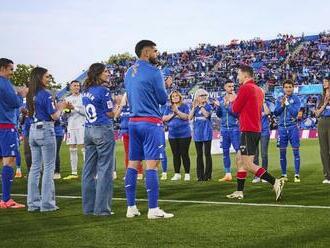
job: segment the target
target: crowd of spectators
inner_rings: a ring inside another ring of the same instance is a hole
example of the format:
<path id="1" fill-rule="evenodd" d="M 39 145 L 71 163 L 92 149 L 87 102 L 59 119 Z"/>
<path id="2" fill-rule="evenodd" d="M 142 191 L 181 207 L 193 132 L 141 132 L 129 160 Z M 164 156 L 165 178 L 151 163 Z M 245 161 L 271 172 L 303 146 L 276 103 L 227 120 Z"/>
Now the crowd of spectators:
<path id="1" fill-rule="evenodd" d="M 287 66 L 287 71 L 290 77 L 300 84 L 312 84 L 319 83 L 324 76 L 329 73 L 330 63 L 330 33 L 321 33 L 318 39 L 302 43 L 302 47 L 295 57 L 294 55 L 290 60 Z"/>
<path id="2" fill-rule="evenodd" d="M 200 44 L 197 48 L 175 53 L 162 52 L 159 59 L 161 68 L 169 71 L 173 78 L 175 86 L 180 89 L 181 93 L 189 98 L 190 96 L 189 92 L 195 87 L 203 88 L 210 92 L 219 92 L 223 90 L 224 83 L 228 80 L 236 82 L 237 74 L 236 69 L 242 63 L 251 65 L 254 69 L 255 73 L 255 77 L 259 85 L 264 88 L 267 94 L 271 96 L 275 86 L 280 86 L 284 79 L 290 78 L 300 85 L 309 84 L 317 84 L 322 83 L 322 78 L 330 73 L 330 33 L 325 32 L 312 36 L 304 36 L 296 37 L 292 35 L 284 34 L 279 34 L 276 39 L 268 40 L 264 40 L 257 38 L 245 41 L 233 40 L 227 45 L 220 45 Z M 127 70 L 135 61 L 135 59 L 118 61 L 116 64 L 109 64 L 111 88 L 115 90 L 122 89 L 124 75 Z M 311 126 L 316 126 L 311 105 L 315 107 L 317 103 L 314 97 L 312 101 L 304 99 L 307 104 L 305 108 L 302 108 L 302 119 L 301 123 L 304 128 L 306 119 L 310 118 L 314 121 Z M 311 121 L 307 121 L 308 126 Z"/>
<path id="3" fill-rule="evenodd" d="M 330 49 L 330 33 L 321 33 L 308 40 L 304 36 L 298 37 L 291 35 L 285 35 L 279 34 L 276 39 L 264 41 L 258 38 L 246 41 L 233 40 L 227 45 L 220 45 L 216 46 L 208 44 L 200 44 L 197 48 L 175 53 L 171 53 L 163 52 L 160 56 L 160 61 L 161 67 L 171 71 L 175 83 L 183 94 L 187 94 L 195 85 L 199 86 L 209 91 L 220 91 L 225 81 L 228 80 L 236 81 L 236 69 L 238 65 L 242 63 L 252 65 L 256 73 L 256 78 L 259 84 L 267 90 L 272 91 L 275 86 L 280 85 L 283 80 L 287 78 L 291 78 L 296 82 L 300 84 L 307 84 L 320 83 L 323 76 L 329 73 Z M 116 64 L 107 65 L 111 73 L 111 82 L 114 89 L 123 88 L 123 78 L 126 70 L 134 63 L 134 59 L 129 61 L 121 61 Z"/>

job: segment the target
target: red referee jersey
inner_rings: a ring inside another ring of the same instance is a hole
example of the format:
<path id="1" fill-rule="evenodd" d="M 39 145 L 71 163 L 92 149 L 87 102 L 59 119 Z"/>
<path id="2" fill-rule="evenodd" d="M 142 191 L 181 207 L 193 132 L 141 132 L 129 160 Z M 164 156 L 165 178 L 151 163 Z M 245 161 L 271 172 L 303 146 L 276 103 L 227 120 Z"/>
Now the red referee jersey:
<path id="1" fill-rule="evenodd" d="M 238 92 L 237 97 L 232 104 L 232 112 L 239 114 L 240 131 L 245 132 L 261 132 L 261 126 L 262 108 L 264 97 L 262 90 L 261 90 L 252 79 L 247 82 L 241 86 Z"/>

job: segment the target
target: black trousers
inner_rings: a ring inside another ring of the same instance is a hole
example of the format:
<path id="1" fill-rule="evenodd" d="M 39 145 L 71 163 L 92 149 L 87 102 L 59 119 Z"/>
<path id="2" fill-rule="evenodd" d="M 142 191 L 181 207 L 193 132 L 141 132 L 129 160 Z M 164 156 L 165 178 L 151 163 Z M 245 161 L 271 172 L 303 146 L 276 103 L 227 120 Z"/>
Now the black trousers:
<path id="1" fill-rule="evenodd" d="M 55 173 L 60 173 L 60 150 L 63 138 L 63 136 L 56 136 L 56 158 L 55 169 Z"/>
<path id="2" fill-rule="evenodd" d="M 323 167 L 323 170 L 325 179 L 326 179 L 330 180 L 330 118 L 328 117 L 326 118 L 321 118 L 319 119 L 318 128 L 318 134 L 320 149 L 320 154 Z"/>
<path id="3" fill-rule="evenodd" d="M 25 135 L 23 139 L 24 147 L 23 145 L 24 149 L 24 155 L 27 168 L 28 173 L 29 172 L 32 164 L 32 160 L 31 151 L 29 143 L 29 139 L 28 135 L 26 138 Z"/>
<path id="4" fill-rule="evenodd" d="M 181 138 L 169 139 L 169 141 L 173 156 L 173 162 L 175 173 L 180 173 L 181 162 L 181 158 L 182 160 L 185 172 L 185 173 L 189 174 L 190 172 L 190 164 L 189 149 L 191 141 L 191 137 L 187 138 Z"/>
<path id="5" fill-rule="evenodd" d="M 199 142 L 195 142 L 195 144 L 197 155 L 197 175 L 198 181 L 207 181 L 211 179 L 212 175 L 212 166 L 211 147 L 211 140 L 209 141 Z M 204 172 L 204 168 L 203 149 L 204 146 L 205 161 L 206 167 L 205 165 L 205 170 Z"/>

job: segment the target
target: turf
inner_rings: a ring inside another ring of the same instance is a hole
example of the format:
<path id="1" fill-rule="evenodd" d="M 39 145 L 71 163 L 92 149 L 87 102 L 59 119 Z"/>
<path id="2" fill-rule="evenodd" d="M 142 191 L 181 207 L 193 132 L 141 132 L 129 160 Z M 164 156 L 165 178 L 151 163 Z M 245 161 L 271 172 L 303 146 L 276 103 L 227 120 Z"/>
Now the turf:
<path id="1" fill-rule="evenodd" d="M 166 210 L 175 214 L 175 219 L 151 221 L 146 218 L 147 204 L 143 201 L 137 203 L 143 215 L 133 219 L 125 219 L 126 206 L 123 200 L 114 200 L 113 205 L 114 216 L 108 217 L 87 217 L 82 215 L 81 199 L 68 199 L 58 198 L 57 203 L 61 210 L 51 213 L 29 213 L 25 210 L 0 210 L 0 233 L 1 247 L 139 247 L 327 247 L 330 242 L 330 209 L 282 208 L 277 207 L 255 206 L 223 205 L 171 202 L 161 202 L 160 206 Z M 293 161 L 290 149 L 288 153 L 289 170 L 288 175 L 291 182 L 287 183 L 283 197 L 279 205 L 285 204 L 314 206 L 330 206 L 330 186 L 321 184 L 323 177 L 317 140 L 303 140 L 301 148 L 301 155 L 302 165 L 301 176 L 302 182 L 298 184 L 293 184 Z M 229 202 L 237 202 L 226 199 L 225 195 L 235 190 L 235 182 L 229 183 L 218 183 L 217 179 L 223 174 L 222 161 L 222 156 L 213 156 L 213 180 L 209 182 L 197 182 L 195 175 L 195 158 L 194 146 L 191 144 L 192 176 L 192 182 L 181 182 L 161 181 L 160 199 Z M 268 184 L 251 184 L 251 175 L 246 185 L 245 199 L 240 202 L 274 204 L 274 194 Z M 122 143 L 118 142 L 117 148 L 118 178 L 115 183 L 114 198 L 125 198 L 122 176 L 124 176 Z M 63 195 L 80 196 L 80 182 L 58 180 L 56 184 L 56 195 Z M 280 176 L 278 151 L 274 141 L 270 143 L 270 170 L 275 176 Z M 69 174 L 68 148 L 64 145 L 61 150 L 62 164 L 62 176 Z M 13 193 L 25 194 L 27 181 L 23 179 L 17 179 L 13 187 Z M 146 194 L 142 180 L 138 184 L 137 198 L 146 199 Z M 173 170 L 171 153 L 168 149 L 169 176 L 173 175 Z M 16 197 L 15 199 L 25 201 L 25 197 Z"/>

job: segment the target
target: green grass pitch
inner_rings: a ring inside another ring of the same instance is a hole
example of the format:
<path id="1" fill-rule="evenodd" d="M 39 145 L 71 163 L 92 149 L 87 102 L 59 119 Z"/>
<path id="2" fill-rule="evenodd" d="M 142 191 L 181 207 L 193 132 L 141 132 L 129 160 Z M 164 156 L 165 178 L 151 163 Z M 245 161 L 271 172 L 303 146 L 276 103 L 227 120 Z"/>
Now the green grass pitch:
<path id="1" fill-rule="evenodd" d="M 175 214 L 175 218 L 166 220 L 147 220 L 147 205 L 144 200 L 137 203 L 143 215 L 133 219 L 125 219 L 126 203 L 122 200 L 114 200 L 113 205 L 114 216 L 108 217 L 87 217 L 82 214 L 81 199 L 70 199 L 58 198 L 57 203 L 61 210 L 50 213 L 28 213 L 25 209 L 15 210 L 0 210 L 0 247 L 118 247 L 329 247 L 330 239 L 330 209 L 293 207 L 287 208 L 272 206 L 223 205 L 210 203 L 160 202 L 160 207 Z M 281 202 L 275 203 L 275 197 L 269 185 L 261 183 L 256 185 L 251 183 L 252 175 L 248 178 L 245 189 L 245 199 L 239 202 L 248 203 L 286 205 L 321 206 L 330 206 L 330 186 L 321 184 L 323 179 L 318 144 L 318 140 L 303 140 L 301 147 L 301 176 L 302 182 L 298 184 L 293 183 L 293 162 L 291 149 L 288 150 L 288 175 L 290 180 L 286 185 Z M 195 168 L 195 149 L 193 143 L 190 150 L 192 166 L 192 182 L 173 182 L 169 180 L 160 182 L 160 199 L 167 200 L 180 200 L 222 202 L 238 202 L 226 199 L 225 195 L 235 190 L 236 182 L 220 183 L 216 180 L 223 175 L 222 156 L 213 156 L 213 180 L 209 182 L 197 182 Z M 114 197 L 119 198 L 125 198 L 122 176 L 124 176 L 122 143 L 118 142 L 116 149 L 118 178 L 115 182 Z M 56 196 L 81 196 L 80 181 L 69 181 L 57 180 L 56 185 Z M 279 155 L 275 142 L 271 142 L 269 154 L 270 173 L 280 177 Z M 70 173 L 68 146 L 63 145 L 61 150 L 62 166 L 62 177 Z M 13 193 L 20 194 L 26 194 L 27 179 L 16 179 L 13 186 Z M 146 194 L 143 181 L 139 181 L 137 197 L 145 200 Z M 169 179 L 173 174 L 173 169 L 171 152 L 167 146 L 168 153 Z M 26 197 L 13 197 L 21 202 L 26 202 Z"/>

